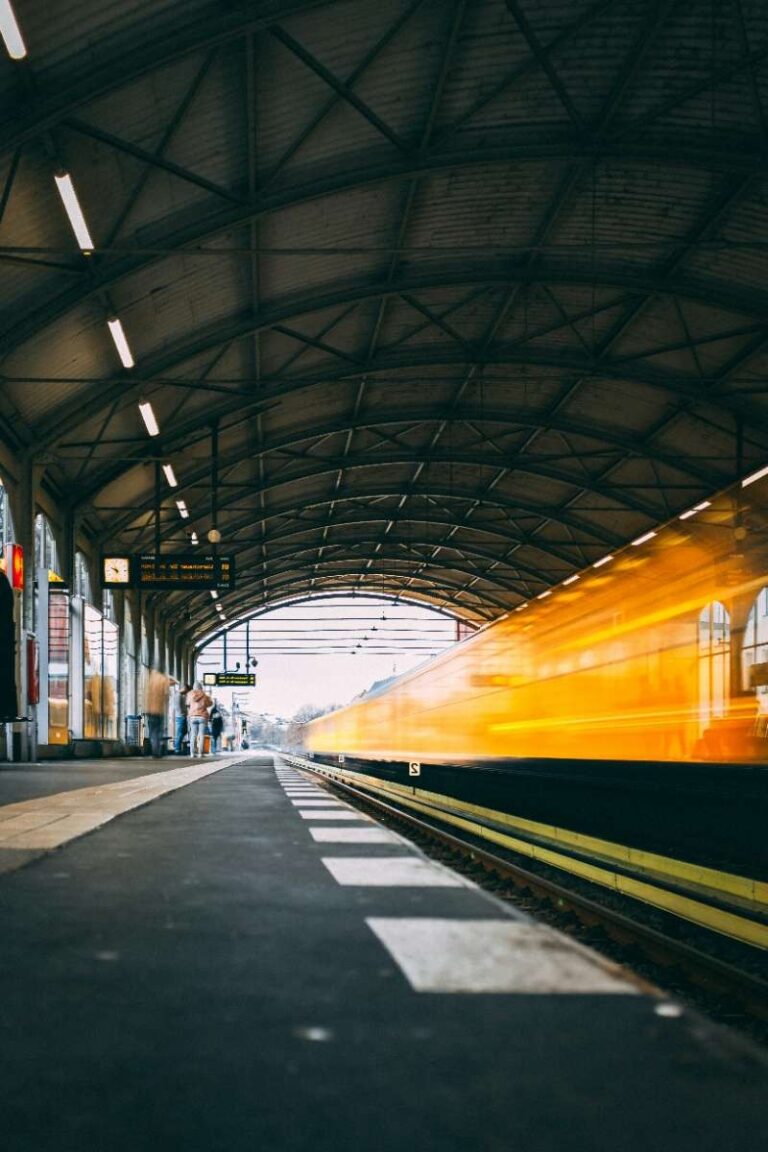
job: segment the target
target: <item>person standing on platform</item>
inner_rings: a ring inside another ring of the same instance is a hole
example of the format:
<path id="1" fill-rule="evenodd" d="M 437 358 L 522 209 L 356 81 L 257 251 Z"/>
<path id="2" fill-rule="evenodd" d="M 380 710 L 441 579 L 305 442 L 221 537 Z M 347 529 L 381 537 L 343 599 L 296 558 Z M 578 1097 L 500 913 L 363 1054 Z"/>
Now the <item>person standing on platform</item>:
<path id="1" fill-rule="evenodd" d="M 174 699 L 174 752 L 179 756 L 182 752 L 182 746 L 184 738 L 187 733 L 187 695 L 192 689 L 192 685 L 188 684 L 183 687 L 179 684 Z M 190 739 L 190 753 L 191 751 L 191 737 Z"/>
<path id="2" fill-rule="evenodd" d="M 223 716 L 219 709 L 216 701 L 214 700 L 210 715 L 211 747 L 212 754 L 218 753 L 220 749 L 220 742 L 223 729 Z"/>
<path id="3" fill-rule="evenodd" d="M 212 699 L 204 692 L 201 682 L 196 680 L 192 691 L 187 695 L 188 714 L 191 752 L 193 757 L 205 755 L 204 742 L 210 707 L 213 703 Z"/>
<path id="4" fill-rule="evenodd" d="M 153 758 L 160 758 L 162 754 L 162 748 L 163 730 L 167 719 L 168 707 L 169 682 L 167 676 L 153 668 L 149 674 L 146 693 L 145 710 L 147 717 L 149 740 Z"/>

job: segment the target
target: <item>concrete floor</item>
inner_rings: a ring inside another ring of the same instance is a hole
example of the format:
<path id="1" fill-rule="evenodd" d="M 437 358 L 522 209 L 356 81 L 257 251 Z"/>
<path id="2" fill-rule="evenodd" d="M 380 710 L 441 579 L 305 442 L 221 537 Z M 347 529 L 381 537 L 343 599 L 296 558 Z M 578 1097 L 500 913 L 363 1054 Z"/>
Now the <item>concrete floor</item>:
<path id="1" fill-rule="evenodd" d="M 450 924 L 455 934 L 487 924 L 525 934 L 528 922 L 464 882 L 435 880 L 446 875 L 434 864 L 430 883 L 339 882 L 362 859 L 373 876 L 380 861 L 425 863 L 417 851 L 399 840 L 329 842 L 318 829 L 374 829 L 371 820 L 335 818 L 345 807 L 308 806 L 301 777 L 277 778 L 271 757 L 253 756 L 161 797 L 0 878 L 1 1010 L 0 1125 L 2 1152 L 183 1150 L 187 1152 L 454 1152 L 748 1152 L 754 1152 L 764 1131 L 768 1064 L 751 1046 L 693 1016 L 659 1016 L 658 1002 L 548 935 L 539 960 L 554 956 L 564 975 L 561 990 L 535 991 L 527 976 L 513 991 L 418 992 L 402 954 L 387 946 L 372 925 Z M 151 762 L 120 761 L 73 767 L 69 787 L 120 780 L 151 770 Z M 0 801 L 30 796 L 63 779 L 59 765 L 11 782 L 0 772 Z M 438 957 L 441 977 L 462 986 L 474 975 L 452 946 Z M 568 964 L 596 973 L 603 992 L 577 991 Z M 189 762 L 173 757 L 161 772 Z"/>

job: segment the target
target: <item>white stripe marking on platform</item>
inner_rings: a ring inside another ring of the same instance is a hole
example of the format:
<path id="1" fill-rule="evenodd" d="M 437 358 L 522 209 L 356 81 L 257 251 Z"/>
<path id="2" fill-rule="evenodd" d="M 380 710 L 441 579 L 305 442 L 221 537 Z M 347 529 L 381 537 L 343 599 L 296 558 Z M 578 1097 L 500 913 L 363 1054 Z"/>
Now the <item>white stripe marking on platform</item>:
<path id="1" fill-rule="evenodd" d="M 368 822 L 371 817 L 346 809 L 329 809 L 326 807 L 322 809 L 299 810 L 299 814 L 303 819 L 356 820 Z"/>
<path id="2" fill-rule="evenodd" d="M 402 845 L 403 841 L 399 836 L 383 828 L 348 828 L 314 827 L 309 829 L 315 842 L 332 843 L 389 843 Z"/>
<path id="3" fill-rule="evenodd" d="M 348 810 L 349 806 L 337 801 L 331 801 L 324 799 L 295 799 L 290 802 L 297 807 L 324 807 L 328 808 L 335 807 L 344 808 Z"/>
<path id="4" fill-rule="evenodd" d="M 546 994 L 637 994 L 637 989 L 623 977 L 619 969 L 602 963 L 596 956 L 542 925 L 507 921 L 426 919 L 416 918 L 366 918 L 368 924 L 401 969 L 416 992 Z"/>
<path id="5" fill-rule="evenodd" d="M 322 862 L 340 884 L 348 886 L 407 887 L 465 887 L 464 881 L 458 875 L 431 862 L 415 856 L 410 857 L 339 857 L 323 858 Z"/>

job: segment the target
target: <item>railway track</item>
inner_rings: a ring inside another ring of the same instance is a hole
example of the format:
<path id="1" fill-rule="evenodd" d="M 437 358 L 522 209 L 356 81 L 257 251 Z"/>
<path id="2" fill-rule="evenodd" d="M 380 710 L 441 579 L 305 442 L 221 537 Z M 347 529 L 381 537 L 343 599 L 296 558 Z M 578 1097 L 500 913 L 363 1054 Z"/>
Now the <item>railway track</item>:
<path id="1" fill-rule="evenodd" d="M 665 972 L 678 984 L 680 976 L 709 996 L 726 1000 L 725 1015 L 759 1021 L 758 1031 L 764 1036 L 768 1020 L 768 982 L 759 974 L 768 948 L 768 883 L 754 880 L 539 823 L 375 777 L 281 753 L 284 760 L 320 778 L 361 806 L 464 861 L 474 871 L 481 867 L 495 888 L 500 883 L 554 909 L 558 920 L 570 916 L 591 932 L 598 930 L 632 957 L 642 957 L 652 965 L 655 982 L 663 985 Z M 695 936 L 695 943 L 681 937 L 680 926 Z M 737 956 L 722 954 L 724 941 Z"/>

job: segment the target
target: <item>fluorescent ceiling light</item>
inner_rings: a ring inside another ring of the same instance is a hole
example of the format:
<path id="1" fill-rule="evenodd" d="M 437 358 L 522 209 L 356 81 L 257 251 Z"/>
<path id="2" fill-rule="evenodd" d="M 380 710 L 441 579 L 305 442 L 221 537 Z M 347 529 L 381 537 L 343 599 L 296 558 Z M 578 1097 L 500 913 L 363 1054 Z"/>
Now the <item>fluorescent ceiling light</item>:
<path id="1" fill-rule="evenodd" d="M 568 578 L 563 581 L 563 585 L 569 585 L 581 579 L 579 574 L 574 574 Z"/>
<path id="2" fill-rule="evenodd" d="M 0 0 L 0 33 L 10 57 L 16 60 L 26 58 L 27 50 L 11 4 L 9 0 Z"/>
<path id="3" fill-rule="evenodd" d="M 542 599 L 551 595 L 552 594 L 552 590 L 547 590 L 539 594 L 538 593 L 537 599 Z"/>
<path id="4" fill-rule="evenodd" d="M 176 503 L 181 517 L 185 519 L 189 517 L 189 512 L 186 505 L 184 500 L 177 500 Z"/>
<path id="5" fill-rule="evenodd" d="M 691 517 L 711 506 L 711 501 L 703 501 L 679 516 L 679 520 L 686 520 Z M 744 486 L 744 482 L 742 482 L 742 486 Z"/>
<path id="6" fill-rule="evenodd" d="M 639 546 L 653 538 L 657 535 L 656 531 L 650 531 L 645 534 L 631 542 L 632 546 Z"/>
<path id="7" fill-rule="evenodd" d="M 211 597 L 214 601 L 218 599 L 218 592 L 214 590 L 210 590 L 210 593 Z"/>
<path id="8" fill-rule="evenodd" d="M 166 477 L 168 483 L 170 487 L 174 488 L 178 486 L 178 482 L 171 464 L 163 464 L 162 469 Z"/>
<path id="9" fill-rule="evenodd" d="M 192 544 L 195 545 L 199 544 L 199 539 L 196 531 L 192 531 L 190 539 Z"/>
<path id="10" fill-rule="evenodd" d="M 520 605 L 515 608 L 515 611 L 519 612 L 525 609 L 529 606 L 527 602 Z"/>
<path id="11" fill-rule="evenodd" d="M 606 564 L 614 559 L 614 555 L 610 554 L 595 562 L 593 565 L 594 568 L 598 568 Z"/>
<path id="12" fill-rule="evenodd" d="M 138 407 L 148 432 L 150 436 L 155 436 L 159 435 L 160 431 L 152 406 L 150 402 L 140 402 Z"/>
<path id="13" fill-rule="evenodd" d="M 746 487 L 767 475 L 768 475 L 768 466 L 766 466 L 761 469 L 753 473 L 741 481 L 741 486 Z"/>
<path id="14" fill-rule="evenodd" d="M 123 366 L 128 369 L 133 367 L 135 362 L 129 346 L 120 320 L 116 318 L 108 320 L 108 326 Z"/>
<path id="15" fill-rule="evenodd" d="M 57 187 L 69 219 L 72 228 L 81 250 L 85 253 L 93 252 L 94 244 L 89 232 L 87 225 L 74 188 L 71 176 L 66 173 L 60 176 L 55 176 Z"/>

